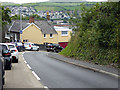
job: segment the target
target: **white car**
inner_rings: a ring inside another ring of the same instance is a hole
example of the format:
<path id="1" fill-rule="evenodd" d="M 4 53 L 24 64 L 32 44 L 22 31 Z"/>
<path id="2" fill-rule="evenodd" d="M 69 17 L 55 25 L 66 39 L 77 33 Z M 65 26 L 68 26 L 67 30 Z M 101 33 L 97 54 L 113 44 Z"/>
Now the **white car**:
<path id="1" fill-rule="evenodd" d="M 39 46 L 37 46 L 33 43 L 24 43 L 24 46 L 26 50 L 32 50 L 39 51 Z"/>
<path id="2" fill-rule="evenodd" d="M 14 62 L 18 62 L 19 56 L 18 51 L 15 44 L 9 43 L 7 43 L 7 44 L 10 49 L 12 57 L 12 61 Z"/>

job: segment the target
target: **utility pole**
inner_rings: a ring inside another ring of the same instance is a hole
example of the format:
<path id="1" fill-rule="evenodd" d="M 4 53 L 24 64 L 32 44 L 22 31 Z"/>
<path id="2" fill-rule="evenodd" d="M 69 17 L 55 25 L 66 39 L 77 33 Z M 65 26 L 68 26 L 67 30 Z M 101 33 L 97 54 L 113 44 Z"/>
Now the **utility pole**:
<path id="1" fill-rule="evenodd" d="M 22 13 L 22 8 L 20 4 L 20 32 L 21 36 L 20 34 L 21 43 L 22 41 L 22 15 L 21 11 Z"/>

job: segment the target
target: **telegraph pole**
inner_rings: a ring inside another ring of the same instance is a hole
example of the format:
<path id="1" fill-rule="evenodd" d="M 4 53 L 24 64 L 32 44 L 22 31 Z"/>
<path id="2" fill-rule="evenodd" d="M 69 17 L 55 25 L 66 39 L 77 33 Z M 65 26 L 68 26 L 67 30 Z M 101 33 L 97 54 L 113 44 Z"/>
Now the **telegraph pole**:
<path id="1" fill-rule="evenodd" d="M 21 43 L 22 41 L 22 15 L 21 11 L 22 13 L 22 8 L 20 4 L 20 32 L 21 36 L 20 34 Z"/>

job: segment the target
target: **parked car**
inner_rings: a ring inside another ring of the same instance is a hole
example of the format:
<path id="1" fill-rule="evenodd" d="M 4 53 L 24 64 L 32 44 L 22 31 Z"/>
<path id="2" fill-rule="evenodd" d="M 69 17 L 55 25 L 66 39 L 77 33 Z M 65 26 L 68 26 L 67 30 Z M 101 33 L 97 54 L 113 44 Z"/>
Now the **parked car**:
<path id="1" fill-rule="evenodd" d="M 2 56 L 4 57 L 5 64 L 4 65 L 5 69 L 7 69 L 11 70 L 12 64 L 12 58 L 10 50 L 7 44 L 5 43 L 0 43 L 0 52 L 2 52 Z"/>
<path id="2" fill-rule="evenodd" d="M 20 42 L 16 42 L 15 44 L 17 48 L 17 49 L 19 52 L 24 51 L 25 51 L 25 49 L 24 44 Z"/>
<path id="3" fill-rule="evenodd" d="M 15 44 L 9 43 L 7 43 L 7 44 L 10 49 L 12 57 L 12 62 L 18 62 L 19 56 L 18 51 Z"/>
<path id="4" fill-rule="evenodd" d="M 39 51 L 39 46 L 38 46 L 33 43 L 24 43 L 24 46 L 26 50 L 32 50 Z"/>
<path id="5" fill-rule="evenodd" d="M 58 44 L 55 44 L 51 43 L 46 45 L 46 49 L 49 53 L 49 51 L 58 52 L 56 53 L 63 51 L 61 50 L 65 49 Z"/>
<path id="6" fill-rule="evenodd" d="M 2 55 L 2 52 L 0 52 L 0 90 L 3 90 L 4 80 L 5 80 L 4 77 L 5 73 L 4 68 L 4 59 Z"/>

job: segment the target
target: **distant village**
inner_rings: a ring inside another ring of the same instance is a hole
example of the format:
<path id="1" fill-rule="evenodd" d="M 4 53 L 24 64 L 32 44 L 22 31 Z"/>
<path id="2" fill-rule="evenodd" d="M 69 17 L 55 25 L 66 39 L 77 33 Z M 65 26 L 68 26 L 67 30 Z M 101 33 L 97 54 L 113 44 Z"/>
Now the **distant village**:
<path id="1" fill-rule="evenodd" d="M 42 18 L 46 18 L 47 12 L 49 12 L 50 18 L 51 19 L 69 19 L 70 17 L 67 12 L 68 11 L 37 11 L 35 8 L 31 7 L 25 7 L 11 6 L 6 6 L 7 9 L 8 7 L 11 11 L 11 16 L 17 15 L 21 15 L 20 14 L 24 17 L 29 16 L 33 14 L 37 14 L 38 15 Z M 74 11 L 69 11 L 69 13 L 70 15 L 74 13 Z"/>

